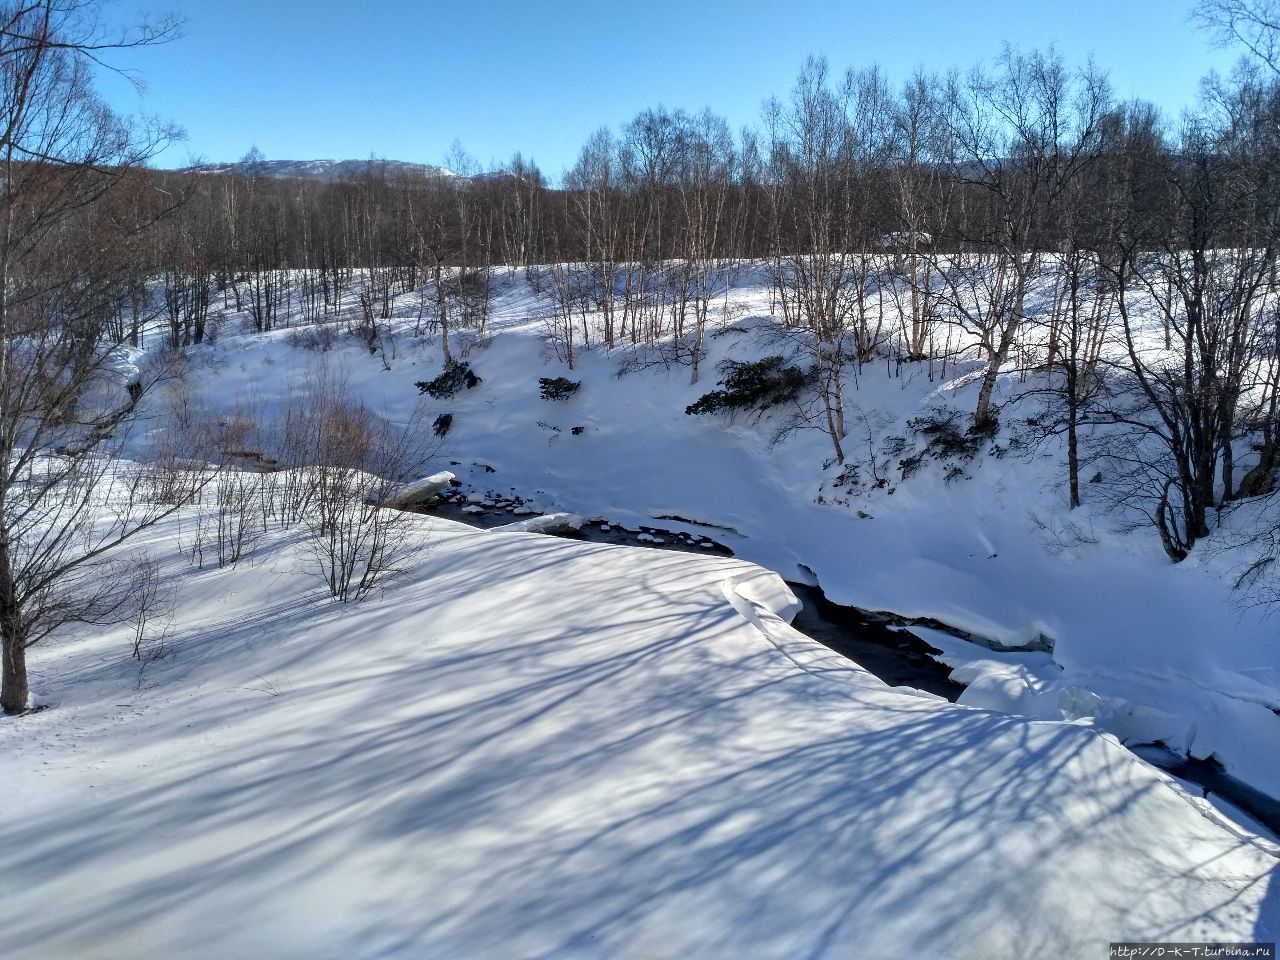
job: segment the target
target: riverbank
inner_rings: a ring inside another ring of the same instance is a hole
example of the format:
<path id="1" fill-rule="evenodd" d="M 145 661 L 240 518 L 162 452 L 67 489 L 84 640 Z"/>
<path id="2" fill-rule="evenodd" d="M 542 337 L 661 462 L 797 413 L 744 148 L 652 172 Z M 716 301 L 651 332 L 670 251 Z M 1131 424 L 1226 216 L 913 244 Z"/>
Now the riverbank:
<path id="1" fill-rule="evenodd" d="M 802 605 L 790 623 L 796 630 L 854 662 L 889 686 L 917 689 L 954 703 L 967 689 L 944 662 L 945 653 L 884 612 L 876 614 L 832 602 L 817 583 L 786 582 Z M 1224 815 L 1280 844 L 1280 801 L 1229 775 L 1218 763 L 1178 754 L 1161 743 L 1127 743 L 1134 754 L 1178 779 L 1190 791 L 1215 804 Z M 638 524 L 629 528 L 605 517 L 593 517 L 559 536 L 589 542 L 731 556 L 732 550 L 704 534 Z M 527 506 L 532 501 L 514 492 L 467 492 L 459 486 L 440 497 L 414 505 L 418 511 L 485 529 L 501 531 L 504 526 L 536 512 Z M 974 656 L 991 656 L 990 651 L 974 650 Z M 923 633 L 933 632 L 947 625 L 935 624 Z M 946 645 L 953 651 L 957 648 L 953 636 Z M 689 524 L 684 518 L 661 518 Z"/>
<path id="2" fill-rule="evenodd" d="M 141 666 L 128 658 L 125 630 L 87 630 L 31 652 L 47 709 L 0 724 L 0 775 L 9 815 L 0 826 L 0 870 L 24 881 L 0 902 L 6 957 L 174 955 L 199 959 L 251 953 L 282 957 L 550 956 L 592 958 L 637 954 L 757 958 L 943 955 L 963 960 L 1020 960 L 1030 945 L 1065 957 L 1102 955 L 1111 940 L 1273 940 L 1280 923 L 1275 851 L 1198 804 L 1110 739 L 1079 725 L 1029 722 L 894 689 L 787 625 L 795 601 L 778 576 L 733 558 L 660 548 L 637 550 L 530 534 L 502 534 L 416 517 L 427 551 L 385 592 L 351 606 L 327 601 L 303 542 L 272 531 L 238 568 L 194 570 L 183 548 L 181 516 L 157 527 L 146 544 L 176 595 L 164 656 Z"/>

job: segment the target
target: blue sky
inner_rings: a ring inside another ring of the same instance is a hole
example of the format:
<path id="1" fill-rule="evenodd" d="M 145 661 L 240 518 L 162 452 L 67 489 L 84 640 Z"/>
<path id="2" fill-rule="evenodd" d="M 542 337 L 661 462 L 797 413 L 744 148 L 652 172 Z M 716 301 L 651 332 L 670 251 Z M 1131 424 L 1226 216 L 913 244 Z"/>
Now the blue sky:
<path id="1" fill-rule="evenodd" d="M 184 125 L 189 139 L 156 159 L 157 166 L 177 166 L 193 159 L 236 160 L 255 144 L 269 159 L 384 158 L 441 164 L 456 139 L 485 168 L 520 150 L 554 179 L 570 164 L 587 135 L 602 124 L 616 127 L 647 106 L 713 108 L 736 126 L 756 122 L 764 98 L 787 93 L 806 54 L 826 54 L 835 70 L 878 63 L 898 82 L 918 65 L 937 70 L 992 59 L 1004 40 L 1025 48 L 1054 44 L 1073 63 L 1090 57 L 1109 71 L 1118 97 L 1143 96 L 1175 114 L 1195 97 L 1199 79 L 1211 69 L 1228 71 L 1236 54 L 1215 49 L 1187 19 L 1192 0 L 1075 0 L 1051 5 L 1033 0 L 771 0 L 653 0 L 626 4 L 581 0 L 470 3 L 310 0 L 109 0 L 106 16 L 128 23 L 144 12 L 168 11 L 186 18 L 185 37 L 164 47 L 117 55 L 113 64 L 139 73 L 147 87 L 141 95 L 118 77 L 103 76 L 100 88 L 118 110 L 159 115 Z"/>

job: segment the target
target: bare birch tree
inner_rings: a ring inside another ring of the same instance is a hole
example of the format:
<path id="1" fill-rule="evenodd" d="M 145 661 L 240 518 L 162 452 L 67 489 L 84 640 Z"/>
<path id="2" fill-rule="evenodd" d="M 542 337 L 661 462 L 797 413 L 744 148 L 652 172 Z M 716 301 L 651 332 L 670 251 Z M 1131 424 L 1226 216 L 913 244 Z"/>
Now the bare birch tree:
<path id="1" fill-rule="evenodd" d="M 160 42 L 174 34 L 171 23 L 119 38 L 106 37 L 95 25 L 96 4 L 74 0 L 31 0 L 0 4 L 0 633 L 3 637 L 3 676 L 0 705 L 6 713 L 22 712 L 28 704 L 27 648 L 68 622 L 106 623 L 123 615 L 124 597 L 93 570 L 110 550 L 176 508 L 183 484 L 168 484 L 169 498 L 157 497 L 147 470 L 123 466 L 118 458 L 137 406 L 160 373 L 121 376 L 121 325 L 110 322 L 114 304 L 138 274 L 138 235 L 156 213 L 140 213 L 134 221 L 112 206 L 126 184 L 146 188 L 130 170 L 172 135 L 169 130 L 134 130 L 105 107 L 92 90 L 89 61 L 110 48 Z"/>

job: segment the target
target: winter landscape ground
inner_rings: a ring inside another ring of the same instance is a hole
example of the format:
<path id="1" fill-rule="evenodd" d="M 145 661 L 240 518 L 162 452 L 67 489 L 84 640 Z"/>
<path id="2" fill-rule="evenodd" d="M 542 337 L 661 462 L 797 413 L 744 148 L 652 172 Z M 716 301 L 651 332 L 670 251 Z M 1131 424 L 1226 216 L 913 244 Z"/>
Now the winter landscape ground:
<path id="1" fill-rule="evenodd" d="M 690 385 L 687 366 L 661 364 L 645 351 L 585 352 L 569 372 L 547 340 L 548 308 L 518 275 L 502 286 L 492 340 L 469 358 L 483 383 L 429 409 L 455 415 L 435 461 L 467 481 L 467 491 L 520 493 L 543 511 L 565 510 L 634 525 L 680 516 L 693 524 L 663 521 L 657 525 L 710 535 L 740 556 L 792 580 L 817 580 L 831 599 L 870 610 L 937 619 L 1006 648 L 1053 646 L 1052 656 L 1001 658 L 985 648 L 952 651 L 978 705 L 1049 719 L 1089 718 L 1128 741 L 1162 741 L 1177 751 L 1217 757 L 1255 785 L 1280 796 L 1280 782 L 1266 746 L 1280 736 L 1280 653 L 1275 648 L 1269 611 L 1231 593 L 1231 573 L 1241 558 L 1228 552 L 1171 566 L 1147 528 L 1119 532 L 1127 519 L 1095 501 L 1074 512 L 1064 508 L 1061 479 L 1065 459 L 1060 442 L 964 464 L 968 476 L 947 482 L 948 463 L 928 463 L 908 480 L 850 490 L 833 486 L 829 442 L 818 428 L 802 429 L 775 443 L 776 417 L 755 425 L 686 415 L 684 409 L 713 384 Z M 195 402 L 264 422 L 323 368 L 340 368 L 349 388 L 393 422 L 408 423 L 423 400 L 413 385 L 440 367 L 439 342 L 411 336 L 417 299 L 406 296 L 398 334 L 376 354 L 349 340 L 324 353 L 297 347 L 297 336 L 228 337 L 197 360 Z M 978 384 L 963 363 L 930 380 L 928 364 L 864 367 L 849 395 L 852 442 L 874 450 L 877 469 L 893 479 L 901 470 L 880 448 L 883 437 L 913 436 L 908 420 L 932 408 L 969 409 Z M 749 360 L 776 350 L 767 286 L 745 267 L 742 285 L 727 292 L 735 320 L 711 335 L 707 369 L 725 359 Z M 584 385 L 570 401 L 541 401 L 538 378 L 568 373 Z M 1022 392 L 1020 377 L 1010 376 L 1007 391 Z"/>
<path id="2" fill-rule="evenodd" d="M 425 411 L 455 416 L 431 463 L 456 475 L 476 501 L 525 498 L 524 510 L 572 512 L 708 536 L 734 550 L 735 559 L 586 543 L 411 517 L 422 545 L 402 576 L 359 604 L 331 604 L 298 532 L 272 532 L 238 565 L 192 564 L 193 505 L 132 542 L 155 558 L 173 598 L 161 656 L 140 664 L 128 656 L 129 629 L 83 630 L 33 651 L 34 694 L 45 707 L 0 728 L 11 835 L 5 862 L 27 880 L 3 905 L 8 956 L 270 956 L 935 956 L 939 957 L 1096 956 L 1113 940 L 1273 940 L 1280 922 L 1276 839 L 1239 812 L 1146 764 L 1121 744 L 1161 743 L 1178 752 L 1218 758 L 1235 776 L 1274 792 L 1280 667 L 1265 611 L 1235 602 L 1217 561 L 1171 566 L 1147 531 L 1116 532 L 1114 516 L 1081 508 L 1093 542 L 1063 543 L 1059 450 L 973 461 L 964 480 L 944 481 L 942 464 L 885 488 L 833 495 L 822 433 L 803 429 L 774 444 L 775 423 L 730 424 L 683 413 L 708 384 L 690 385 L 687 367 L 647 364 L 619 377 L 619 355 L 582 351 L 571 374 L 583 385 L 567 402 L 539 399 L 537 375 L 562 375 L 539 298 L 519 274 L 503 280 L 489 338 L 462 347 L 481 384 Z M 413 336 L 416 297 L 403 298 L 377 352 L 339 332 L 322 350 L 290 329 L 258 336 L 225 316 L 214 344 L 190 350 L 185 376 L 154 396 L 143 434 L 171 429 L 177 407 L 266 426 L 308 385 L 339 370 L 349 389 L 394 424 L 424 416 L 415 382 L 440 369 L 439 336 Z M 820 583 L 830 597 L 865 609 L 931 617 L 984 639 L 986 647 L 925 631 L 968 687 L 958 706 L 881 681 L 787 626 L 797 606 L 782 578 Z M 930 381 L 926 364 L 893 371 L 878 363 L 863 369 L 849 405 L 891 435 L 927 404 L 969 405 L 973 386 L 964 365 Z M 744 268 L 729 322 L 711 338 L 712 361 L 770 351 L 767 293 Z"/>

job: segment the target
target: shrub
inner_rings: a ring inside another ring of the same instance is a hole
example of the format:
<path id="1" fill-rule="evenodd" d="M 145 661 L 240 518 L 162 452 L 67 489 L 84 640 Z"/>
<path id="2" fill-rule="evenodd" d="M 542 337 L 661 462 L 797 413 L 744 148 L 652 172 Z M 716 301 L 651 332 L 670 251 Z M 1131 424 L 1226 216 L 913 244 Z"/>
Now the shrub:
<path id="1" fill-rule="evenodd" d="M 291 332 L 289 337 L 291 345 L 298 348 L 316 352 L 327 352 L 335 346 L 338 338 L 338 332 L 334 324 L 326 323 L 316 323 L 313 325 L 296 329 Z"/>
<path id="2" fill-rule="evenodd" d="M 966 461 L 973 460 L 994 435 L 998 427 L 998 421 L 993 417 L 978 426 L 963 427 L 963 414 L 954 410 L 936 409 L 908 421 L 908 426 L 926 439 L 923 449 L 898 461 L 902 477 L 906 479 L 922 466 L 926 457 L 943 461 L 953 460 Z M 944 477 L 949 483 L 966 475 L 958 465 L 952 465 Z M 897 451 L 905 450 L 905 444 L 898 444 Z M 896 441 L 902 438 L 889 438 Z"/>
<path id="3" fill-rule="evenodd" d="M 707 393 L 686 408 L 686 414 L 693 415 L 727 412 L 754 411 L 761 414 L 769 408 L 796 401 L 810 378 L 797 367 L 787 365 L 782 356 L 770 356 L 754 362 L 725 361 L 720 368 L 723 375 L 719 383 L 722 388 Z"/>
<path id="4" fill-rule="evenodd" d="M 324 580 L 333 599 L 340 601 L 357 601 L 399 574 L 425 546 L 411 514 L 394 507 L 394 496 L 404 482 L 420 472 L 420 445 L 412 422 L 402 432 L 374 415 L 360 402 L 335 393 L 329 404 L 309 411 L 316 418 L 313 466 L 305 471 L 311 490 L 311 505 L 303 519 L 307 537 L 304 542 L 315 560 L 314 572 Z"/>
<path id="5" fill-rule="evenodd" d="M 442 438 L 447 435 L 451 428 L 453 420 L 453 413 L 445 413 L 436 417 L 433 424 L 433 430 L 435 435 Z"/>
<path id="6" fill-rule="evenodd" d="M 421 393 L 429 395 L 438 400 L 451 398 L 462 389 L 472 389 L 483 381 L 472 370 L 467 362 L 451 360 L 446 365 L 442 373 L 431 381 L 419 381 L 415 384 Z"/>
<path id="7" fill-rule="evenodd" d="M 993 427 L 962 428 L 963 415 L 959 411 L 949 410 L 935 410 L 907 421 L 909 427 L 926 437 L 926 451 L 938 459 L 957 458 L 968 460 L 973 459 L 980 451 L 985 442 L 993 435 Z"/>
<path id="8" fill-rule="evenodd" d="M 564 377 L 545 378 L 539 378 L 541 400 L 560 401 L 568 399 L 577 393 L 581 385 L 580 381 L 572 381 Z"/>

